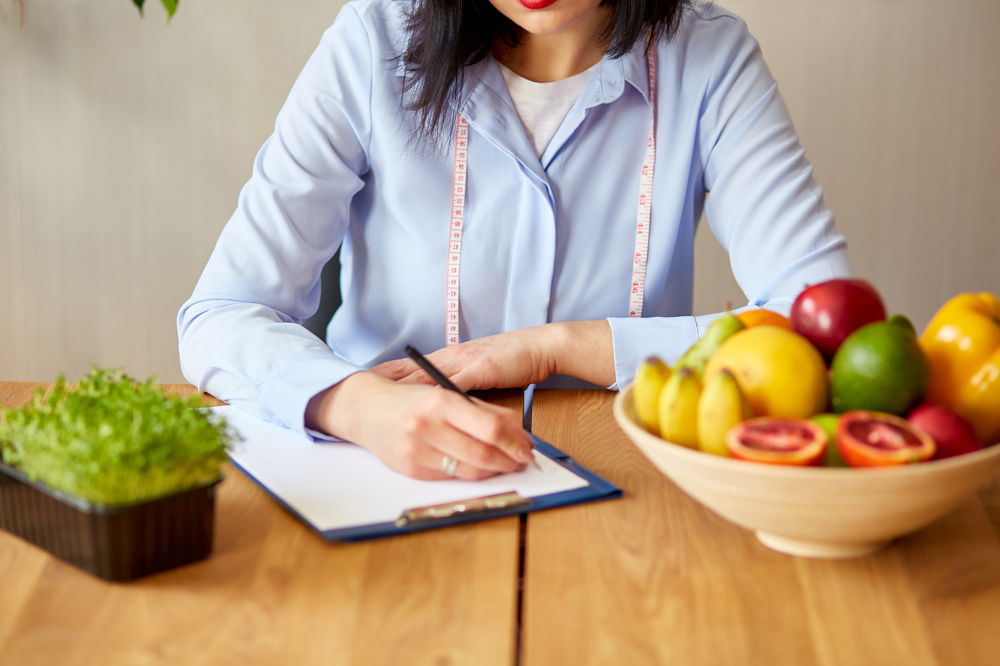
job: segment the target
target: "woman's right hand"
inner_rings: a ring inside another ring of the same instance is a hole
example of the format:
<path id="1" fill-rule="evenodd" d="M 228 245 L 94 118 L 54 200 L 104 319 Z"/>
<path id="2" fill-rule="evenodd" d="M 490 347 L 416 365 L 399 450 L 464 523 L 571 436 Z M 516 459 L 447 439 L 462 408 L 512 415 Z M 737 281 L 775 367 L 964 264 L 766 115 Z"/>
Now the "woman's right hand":
<path id="1" fill-rule="evenodd" d="M 434 386 L 414 384 L 400 384 L 370 372 L 359 372 L 313 397 L 306 411 L 306 427 L 353 442 L 370 450 L 390 468 L 413 478 L 429 480 L 450 478 L 441 468 L 444 455 L 459 460 L 454 476 L 468 480 L 479 480 L 503 473 L 521 471 L 534 459 L 532 441 L 521 425 L 522 414 L 478 400 L 471 403 L 460 394 Z"/>

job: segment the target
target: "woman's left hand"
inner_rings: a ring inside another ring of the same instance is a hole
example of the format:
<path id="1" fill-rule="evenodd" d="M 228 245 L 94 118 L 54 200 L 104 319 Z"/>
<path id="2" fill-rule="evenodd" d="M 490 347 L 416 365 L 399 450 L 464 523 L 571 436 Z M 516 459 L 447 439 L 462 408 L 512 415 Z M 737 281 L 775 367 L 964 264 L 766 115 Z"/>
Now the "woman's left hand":
<path id="1" fill-rule="evenodd" d="M 516 330 L 470 341 L 442 349 L 427 355 L 429 361 L 464 391 L 485 389 L 522 387 L 544 380 L 554 371 L 554 360 L 550 352 L 551 344 L 546 338 L 553 333 L 545 325 Z M 373 372 L 403 383 L 436 384 L 413 360 L 407 358 L 387 362 L 373 368 Z"/>
<path id="2" fill-rule="evenodd" d="M 614 383 L 614 365 L 610 329 L 606 321 L 556 323 L 521 329 L 482 338 L 437 350 L 426 358 L 463 391 L 495 388 L 518 388 L 542 381 L 552 374 L 567 374 L 602 385 Z M 398 382 L 432 384 L 436 383 L 409 358 L 386 362 L 373 368 L 373 372 Z"/>

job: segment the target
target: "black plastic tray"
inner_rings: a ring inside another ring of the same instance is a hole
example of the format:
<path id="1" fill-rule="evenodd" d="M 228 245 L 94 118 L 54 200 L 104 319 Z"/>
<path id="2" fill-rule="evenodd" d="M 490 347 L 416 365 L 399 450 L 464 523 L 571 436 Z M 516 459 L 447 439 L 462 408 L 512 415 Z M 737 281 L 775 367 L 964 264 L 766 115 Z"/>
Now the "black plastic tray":
<path id="1" fill-rule="evenodd" d="M 222 477 L 204 486 L 128 507 L 112 507 L 90 503 L 32 480 L 18 470 L 0 463 L 0 527 L 101 578 L 113 581 L 128 580 L 204 559 L 210 554 L 212 547 L 215 495 L 215 487 Z"/>

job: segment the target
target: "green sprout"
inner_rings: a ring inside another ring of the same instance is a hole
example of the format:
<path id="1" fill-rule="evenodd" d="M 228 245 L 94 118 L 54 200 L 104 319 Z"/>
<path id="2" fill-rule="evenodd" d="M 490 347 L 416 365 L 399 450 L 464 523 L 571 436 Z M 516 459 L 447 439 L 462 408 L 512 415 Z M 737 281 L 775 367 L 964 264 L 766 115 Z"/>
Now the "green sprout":
<path id="1" fill-rule="evenodd" d="M 218 479 L 230 445 L 236 439 L 223 420 L 202 409 L 200 396 L 167 396 L 151 382 L 138 383 L 119 371 L 92 370 L 73 391 L 61 375 L 47 399 L 38 390 L 32 403 L 18 409 L 0 409 L 0 459 L 33 479 L 93 503 L 114 506 L 131 505 L 204 485 Z"/>

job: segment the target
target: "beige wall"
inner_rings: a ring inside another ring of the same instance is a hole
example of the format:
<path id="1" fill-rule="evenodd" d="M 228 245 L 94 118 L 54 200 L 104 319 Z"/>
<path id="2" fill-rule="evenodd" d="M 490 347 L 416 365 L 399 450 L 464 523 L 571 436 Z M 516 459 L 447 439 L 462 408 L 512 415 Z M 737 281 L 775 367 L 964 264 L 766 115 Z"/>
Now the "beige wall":
<path id="1" fill-rule="evenodd" d="M 124 368 L 141 378 L 154 373 L 163 381 L 182 381 L 176 350 L 175 313 L 191 291 L 251 169 L 253 157 L 270 132 L 277 112 L 300 68 L 343 3 L 329 0 L 217 0 L 183 3 L 169 28 L 159 2 L 147 2 L 146 19 L 140 20 L 130 0 L 27 0 L 26 30 L 20 34 L 12 22 L 0 27 L 0 370 L 0 380 L 51 380 L 59 370 L 77 378 L 93 364 Z"/>
<path id="2" fill-rule="evenodd" d="M 139 377 L 155 373 L 164 381 L 181 381 L 176 355 L 174 313 L 190 292 L 250 170 L 252 160 L 298 70 L 342 3 L 338 0 L 218 0 L 183 3 L 169 28 L 158 5 L 152 4 L 140 21 L 127 0 L 25 0 L 28 12 L 24 33 L 17 32 L 15 18 L 0 28 L 0 380 L 47 380 L 61 370 L 76 378 L 92 364 L 124 367 Z M 922 325 L 946 297 L 961 290 L 1000 290 L 1000 171 L 1000 128 L 994 119 L 1000 102 L 1000 2 L 992 0 L 730 0 L 723 3 L 745 17 L 762 45 L 842 229 L 848 237 L 858 272 L 879 284 L 893 310 L 906 312 Z M 732 280 L 726 259 L 709 234 L 698 234 L 696 311 L 707 312 L 746 300 Z"/>
<path id="3" fill-rule="evenodd" d="M 877 284 L 891 310 L 906 313 L 922 328 L 945 299 L 961 291 L 989 291 L 1000 294 L 1000 40 L 1000 1 L 986 0 L 726 0 L 721 3 L 744 17 L 760 44 L 787 103 L 817 177 L 848 241 L 856 272 Z M 733 281 L 725 257 L 708 234 L 699 234 L 695 308 L 707 312 L 744 297 Z"/>

